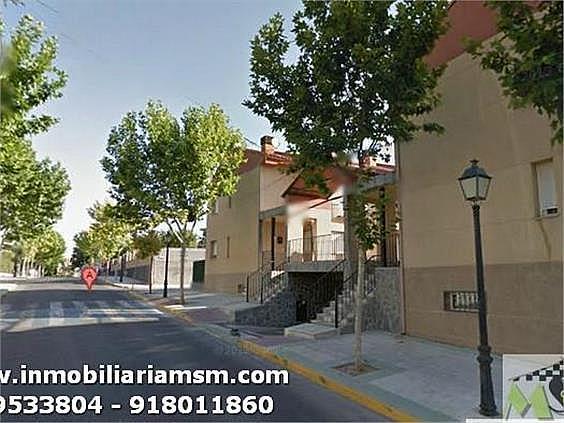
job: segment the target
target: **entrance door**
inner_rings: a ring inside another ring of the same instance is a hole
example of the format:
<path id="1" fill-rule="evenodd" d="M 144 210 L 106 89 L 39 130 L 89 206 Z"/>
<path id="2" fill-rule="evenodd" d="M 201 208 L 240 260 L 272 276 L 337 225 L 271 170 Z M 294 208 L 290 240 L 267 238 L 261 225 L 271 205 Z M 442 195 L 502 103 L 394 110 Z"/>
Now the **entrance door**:
<path id="1" fill-rule="evenodd" d="M 313 260 L 314 252 L 314 231 L 315 219 L 309 219 L 303 222 L 303 261 L 305 262 Z"/>
<path id="2" fill-rule="evenodd" d="M 302 323 L 309 322 L 308 309 L 308 305 L 306 300 L 298 300 L 296 303 L 296 320 L 298 323 Z"/>

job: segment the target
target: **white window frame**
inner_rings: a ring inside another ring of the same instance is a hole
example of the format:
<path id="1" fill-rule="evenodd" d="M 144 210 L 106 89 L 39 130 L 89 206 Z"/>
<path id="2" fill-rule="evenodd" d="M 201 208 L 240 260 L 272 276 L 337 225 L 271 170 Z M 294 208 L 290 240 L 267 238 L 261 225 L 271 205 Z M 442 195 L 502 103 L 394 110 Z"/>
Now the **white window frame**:
<path id="1" fill-rule="evenodd" d="M 210 243 L 210 258 L 217 258 L 218 256 L 218 244 L 217 240 L 211 240 Z"/>
<path id="2" fill-rule="evenodd" d="M 559 210 L 553 161 L 552 159 L 549 159 L 533 163 L 533 170 L 535 182 L 536 206 L 536 211 L 537 217 L 549 217 L 559 215 Z"/>

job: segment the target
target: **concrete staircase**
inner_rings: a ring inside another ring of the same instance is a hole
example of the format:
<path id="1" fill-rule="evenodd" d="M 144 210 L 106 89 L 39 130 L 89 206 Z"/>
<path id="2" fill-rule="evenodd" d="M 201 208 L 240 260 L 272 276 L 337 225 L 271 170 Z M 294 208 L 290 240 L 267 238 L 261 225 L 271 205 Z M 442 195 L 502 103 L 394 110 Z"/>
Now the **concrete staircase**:
<path id="1" fill-rule="evenodd" d="M 355 300 L 356 292 L 355 288 L 356 276 L 348 278 L 343 284 L 343 288 L 337 299 L 338 303 L 339 325 L 340 333 L 348 333 L 352 332 L 353 328 L 355 313 Z M 311 322 L 315 324 L 335 326 L 335 300 L 333 299 Z M 365 284 L 367 291 L 362 305 L 366 305 L 374 294 L 376 290 L 374 286 L 370 287 L 368 283 L 368 278 L 372 276 L 368 268 L 365 277 Z M 345 298 L 344 292 L 352 293 Z"/>
<path id="2" fill-rule="evenodd" d="M 363 320 L 362 324 L 363 330 L 372 329 L 383 330 L 397 334 L 400 330 L 400 304 L 399 271 L 397 267 L 386 267 L 370 266 L 365 275 L 365 294 L 363 300 Z M 338 327 L 341 333 L 349 333 L 353 331 L 355 315 L 355 293 L 351 278 L 343 283 L 344 289 L 338 297 L 339 305 L 338 309 L 339 319 Z M 334 299 L 321 311 L 311 323 L 335 327 L 335 304 Z"/>

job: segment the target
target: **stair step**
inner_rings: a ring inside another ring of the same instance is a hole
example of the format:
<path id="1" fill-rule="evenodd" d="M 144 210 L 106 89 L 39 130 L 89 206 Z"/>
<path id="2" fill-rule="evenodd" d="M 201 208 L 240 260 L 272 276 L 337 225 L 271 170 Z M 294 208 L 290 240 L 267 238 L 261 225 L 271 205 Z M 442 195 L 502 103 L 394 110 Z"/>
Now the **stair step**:
<path id="1" fill-rule="evenodd" d="M 304 323 L 302 324 L 286 328 L 285 328 L 284 332 L 285 336 L 292 336 L 304 338 L 309 339 L 322 339 L 331 337 L 339 334 L 339 330 L 335 328 L 325 324 Z"/>

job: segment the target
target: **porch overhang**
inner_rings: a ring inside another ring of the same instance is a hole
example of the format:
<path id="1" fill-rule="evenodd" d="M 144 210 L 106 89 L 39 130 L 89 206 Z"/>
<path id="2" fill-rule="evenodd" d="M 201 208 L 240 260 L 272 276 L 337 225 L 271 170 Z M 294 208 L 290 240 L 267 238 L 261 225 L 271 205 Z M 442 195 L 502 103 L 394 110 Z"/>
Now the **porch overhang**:
<path id="1" fill-rule="evenodd" d="M 362 184 L 361 189 L 364 191 L 369 191 L 375 188 L 392 185 L 396 184 L 397 180 L 396 174 L 394 171 L 389 173 L 375 175 L 369 179 L 369 180 Z"/>
<path id="2" fill-rule="evenodd" d="M 273 217 L 280 216 L 285 216 L 287 213 L 287 205 L 281 205 L 281 206 L 265 210 L 259 212 L 259 219 L 262 220 L 269 219 Z"/>

